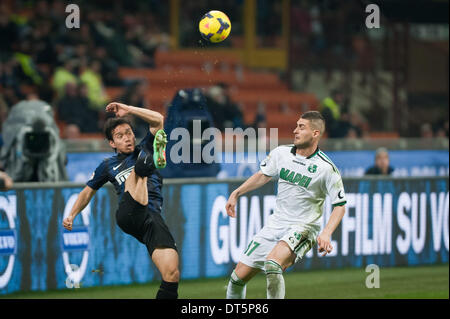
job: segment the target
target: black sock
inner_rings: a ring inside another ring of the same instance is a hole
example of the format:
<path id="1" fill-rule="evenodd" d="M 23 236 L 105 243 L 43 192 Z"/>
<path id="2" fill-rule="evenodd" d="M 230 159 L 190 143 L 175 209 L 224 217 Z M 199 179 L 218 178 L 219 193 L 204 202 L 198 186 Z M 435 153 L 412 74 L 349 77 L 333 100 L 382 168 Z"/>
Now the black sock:
<path id="1" fill-rule="evenodd" d="M 177 294 L 178 286 L 178 282 L 167 282 L 163 280 L 162 281 L 162 282 L 156 296 L 156 299 L 177 299 L 178 297 L 178 292 Z"/>

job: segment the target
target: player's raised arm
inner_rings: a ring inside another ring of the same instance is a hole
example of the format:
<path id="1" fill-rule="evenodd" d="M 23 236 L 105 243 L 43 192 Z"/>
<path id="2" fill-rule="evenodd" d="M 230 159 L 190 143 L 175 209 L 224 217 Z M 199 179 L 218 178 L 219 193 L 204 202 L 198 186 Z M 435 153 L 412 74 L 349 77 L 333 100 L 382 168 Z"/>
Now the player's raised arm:
<path id="1" fill-rule="evenodd" d="M 72 230 L 73 222 L 73 221 L 78 214 L 86 207 L 96 192 L 97 191 L 88 186 L 86 186 L 80 193 L 70 212 L 68 217 L 63 220 L 63 227 L 70 231 Z"/>
<path id="2" fill-rule="evenodd" d="M 149 123 L 152 133 L 155 134 L 158 130 L 163 129 L 164 125 L 164 116 L 160 113 L 146 108 L 142 108 L 124 104 L 116 102 L 111 102 L 106 107 L 106 112 L 112 112 L 116 114 L 116 116 L 121 117 L 130 114 L 136 116 Z"/>
<path id="3" fill-rule="evenodd" d="M 248 192 L 256 189 L 264 185 L 271 180 L 272 177 L 264 174 L 260 171 L 259 171 L 254 174 L 235 190 L 231 194 L 226 204 L 226 209 L 227 213 L 231 218 L 236 216 L 235 212 L 235 208 L 238 197 Z"/>

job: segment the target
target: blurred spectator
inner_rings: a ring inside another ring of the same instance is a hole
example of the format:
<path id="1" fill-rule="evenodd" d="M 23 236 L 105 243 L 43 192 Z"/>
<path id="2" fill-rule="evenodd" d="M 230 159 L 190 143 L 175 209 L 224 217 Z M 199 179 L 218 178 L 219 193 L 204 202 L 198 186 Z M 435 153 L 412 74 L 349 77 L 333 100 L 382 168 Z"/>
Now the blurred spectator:
<path id="1" fill-rule="evenodd" d="M 86 84 L 88 91 L 88 98 L 90 102 L 90 107 L 95 110 L 103 109 L 107 101 L 107 95 L 104 89 L 102 78 L 100 73 L 101 67 L 99 60 L 93 60 L 88 64 L 84 61 L 81 63 L 79 72 L 80 76 L 80 82 Z"/>
<path id="2" fill-rule="evenodd" d="M 359 138 L 359 136 L 358 132 L 355 128 L 351 127 L 350 127 L 347 132 L 346 138 L 349 139 L 355 139 Z"/>
<path id="3" fill-rule="evenodd" d="M 367 169 L 365 173 L 367 175 L 391 175 L 394 170 L 390 165 L 390 163 L 388 151 L 386 148 L 380 148 L 376 150 L 375 159 L 375 165 Z"/>
<path id="4" fill-rule="evenodd" d="M 94 54 L 94 58 L 99 61 L 100 61 L 101 65 L 100 72 L 105 85 L 110 86 L 119 86 L 123 85 L 123 81 L 120 78 L 118 72 L 119 64 L 115 60 L 110 58 L 105 48 L 100 46 L 100 47 L 95 48 Z"/>
<path id="5" fill-rule="evenodd" d="M 357 35 L 353 37 L 352 42 L 353 50 L 356 56 L 355 62 L 355 66 L 357 70 L 361 72 L 361 77 L 360 86 L 366 86 L 368 82 L 368 76 L 373 75 L 375 67 L 374 68 L 375 60 L 375 54 L 376 50 L 372 46 L 367 35 Z"/>
<path id="6" fill-rule="evenodd" d="M 18 62 L 17 73 L 21 81 L 30 84 L 40 85 L 43 80 L 41 75 L 35 63 L 34 58 L 34 52 L 35 48 L 33 43 L 31 37 L 26 37 L 18 43 L 16 41 L 15 50 L 13 55 L 14 59 Z"/>
<path id="7" fill-rule="evenodd" d="M 364 120 L 360 115 L 351 113 L 346 110 L 347 101 L 343 92 L 337 89 L 333 89 L 329 97 L 327 97 L 320 103 L 320 110 L 326 122 L 326 130 L 329 138 L 344 138 L 348 137 L 353 138 L 361 138 L 365 132 L 366 134 L 368 129 Z"/>
<path id="8" fill-rule="evenodd" d="M 345 113 L 341 115 L 341 119 L 338 124 L 339 126 L 339 137 L 350 138 L 359 138 L 363 137 L 363 135 L 367 133 L 367 127 L 359 115 L 351 113 Z"/>
<path id="9" fill-rule="evenodd" d="M 328 135 L 328 137 L 333 138 L 340 137 L 344 137 L 346 133 L 345 129 L 341 123 L 341 108 L 344 101 L 344 96 L 343 92 L 337 89 L 331 91 L 331 95 L 327 97 L 321 102 L 320 106 L 320 110 L 325 120 L 326 128 Z"/>
<path id="10" fill-rule="evenodd" d="M 260 101 L 258 104 L 257 111 L 254 122 L 253 121 L 253 126 L 255 129 L 260 128 L 265 128 L 267 127 L 266 114 L 266 108 L 264 103 Z"/>
<path id="11" fill-rule="evenodd" d="M 279 104 L 279 112 L 282 114 L 288 115 L 292 115 L 295 113 L 291 108 L 288 102 L 284 101 Z M 300 106 L 301 109 L 305 109 L 309 108 L 308 104 L 302 102 Z"/>
<path id="12" fill-rule="evenodd" d="M 63 65 L 57 68 L 53 76 L 52 86 L 56 92 L 58 100 L 64 95 L 64 91 L 67 83 L 77 84 L 77 78 L 74 73 L 75 67 L 73 60 L 66 60 Z"/>
<path id="13" fill-rule="evenodd" d="M 64 130 L 62 136 L 62 138 L 67 139 L 76 139 L 80 138 L 81 133 L 79 128 L 77 125 L 73 124 L 70 124 L 66 126 L 65 125 Z"/>
<path id="14" fill-rule="evenodd" d="M 422 138 L 432 138 L 434 134 L 433 135 L 433 130 L 431 124 L 429 123 L 425 123 L 421 125 L 420 132 Z"/>
<path id="15" fill-rule="evenodd" d="M 244 124 L 242 111 L 239 109 L 238 105 L 232 102 L 231 98 L 229 94 L 229 88 L 227 84 L 223 83 L 219 83 L 209 88 L 206 95 L 207 107 L 213 118 L 216 128 L 222 131 L 227 127 L 243 127 Z"/>
<path id="16" fill-rule="evenodd" d="M 73 113 L 77 112 L 78 108 L 78 102 L 77 87 L 76 83 L 70 82 L 65 84 L 65 90 L 62 98 L 58 101 L 57 112 L 59 120 L 69 123 L 69 121 L 76 120 Z"/>
<path id="17" fill-rule="evenodd" d="M 38 101 L 39 99 L 39 95 L 38 97 L 37 93 L 33 92 L 29 92 L 26 97 L 26 100 L 29 101 Z"/>
<path id="18" fill-rule="evenodd" d="M 145 100 L 145 96 L 148 90 L 148 85 L 146 81 L 144 80 L 139 80 L 131 83 L 126 89 L 121 99 L 123 103 L 139 107 L 145 107 L 146 103 Z"/>
<path id="19" fill-rule="evenodd" d="M 9 15 L 10 13 L 5 5 L 2 4 L 0 8 L 0 40 L 1 38 L 0 45 L 0 53 L 12 51 L 12 47 L 11 46 L 17 38 L 18 32 L 16 25 L 10 20 Z"/>
<path id="20" fill-rule="evenodd" d="M 65 93 L 61 100 L 57 104 L 58 119 L 69 125 L 73 125 L 77 127 L 79 131 L 84 133 L 99 132 L 98 123 L 98 113 L 89 107 L 89 101 L 87 97 L 87 90 L 86 85 L 82 84 L 78 86 L 74 83 L 68 82 L 65 88 Z"/>
<path id="21" fill-rule="evenodd" d="M 230 94 L 230 88 L 228 84 L 224 83 L 219 83 L 218 86 L 222 89 L 222 93 L 224 96 L 225 103 L 226 107 L 225 111 L 226 119 L 227 120 L 231 121 L 232 125 L 232 127 L 243 127 L 244 125 L 243 115 L 242 111 L 236 103 L 232 101 Z"/>
<path id="22" fill-rule="evenodd" d="M 133 60 L 133 64 L 137 66 L 150 67 L 154 67 L 154 62 L 153 57 L 155 48 L 150 45 L 147 41 L 146 34 L 147 31 L 143 24 L 139 24 L 137 18 L 131 15 L 124 16 L 124 21 L 128 26 L 127 30 L 125 34 L 125 39 L 127 43 L 129 51 L 131 55 Z"/>
<path id="23" fill-rule="evenodd" d="M 436 133 L 436 137 L 441 138 L 445 138 L 449 136 L 447 135 L 445 130 L 443 128 L 439 128 Z"/>
<path id="24" fill-rule="evenodd" d="M 436 131 L 436 137 L 447 138 L 449 137 L 449 121 L 447 120 L 442 124 L 440 125 Z"/>
<path id="25" fill-rule="evenodd" d="M 18 63 L 14 59 L 10 59 L 2 63 L 0 61 L 0 87 L 2 87 L 3 98 L 5 102 L 9 107 L 15 104 L 19 101 L 25 97 L 21 92 L 19 84 L 20 82 L 14 71 L 15 67 Z"/>
<path id="26" fill-rule="evenodd" d="M 103 110 L 98 111 L 94 110 L 90 106 L 90 102 L 88 98 L 88 87 L 83 83 L 78 84 L 78 93 L 80 113 L 84 114 L 84 119 L 83 124 L 79 126 L 82 133 L 87 133 L 102 132 L 103 125 L 100 121 L 101 117 L 104 115 L 105 111 Z"/>
<path id="27" fill-rule="evenodd" d="M 211 86 L 206 92 L 205 96 L 207 109 L 210 113 L 213 119 L 215 127 L 219 129 L 220 131 L 224 131 L 225 125 L 224 127 L 225 118 L 226 118 L 225 114 L 225 110 L 226 106 L 221 90 L 218 86 Z"/>
<path id="28" fill-rule="evenodd" d="M 123 32 L 123 28 L 114 18 L 110 13 L 101 11 L 93 10 L 88 13 L 88 20 L 92 25 L 92 31 L 97 43 L 99 43 L 107 49 L 109 55 L 112 57 L 122 65 L 128 66 L 132 66 L 132 60 Z"/>
<path id="29" fill-rule="evenodd" d="M 137 5 L 120 1 L 112 5 L 108 5 L 82 1 L 81 6 L 88 8 L 80 28 L 76 30 L 68 30 L 65 25 L 65 4 L 57 1 L 41 0 L 24 3 L 12 1 L 0 2 L 0 79 L 5 99 L 10 106 L 25 98 L 26 93 L 21 87 L 23 83 L 30 85 L 39 97 L 49 100 L 60 99 L 63 95 L 66 82 L 75 82 L 77 65 L 81 69 L 80 78 L 89 88 L 89 97 L 94 107 L 106 103 L 101 78 L 106 85 L 119 86 L 123 84 L 118 75 L 118 66 L 153 66 L 153 54 L 158 47 L 168 47 L 170 39 L 164 31 L 163 23 L 169 20 L 160 21 L 157 15 L 166 14 L 168 4 L 153 0 L 142 2 Z M 128 23 L 120 17 L 132 17 L 133 23 Z M 96 61 L 87 66 L 83 65 L 85 60 Z M 50 82 L 55 93 L 50 90 L 46 82 Z M 118 16 L 111 9 L 117 10 Z M 135 56 L 136 52 L 143 57 Z M 128 34 L 130 42 L 126 40 Z"/>
<path id="30" fill-rule="evenodd" d="M 34 25 L 31 35 L 32 42 L 36 48 L 34 48 L 35 54 L 35 60 L 36 64 L 44 63 L 51 64 L 55 62 L 57 57 L 54 45 L 55 40 L 52 36 L 52 27 L 51 20 L 45 19 Z"/>

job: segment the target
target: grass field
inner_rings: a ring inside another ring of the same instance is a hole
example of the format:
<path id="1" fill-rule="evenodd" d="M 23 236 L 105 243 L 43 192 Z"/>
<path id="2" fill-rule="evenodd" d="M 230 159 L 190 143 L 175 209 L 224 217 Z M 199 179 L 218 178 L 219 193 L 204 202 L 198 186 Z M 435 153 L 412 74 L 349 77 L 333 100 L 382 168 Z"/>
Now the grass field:
<path id="1" fill-rule="evenodd" d="M 371 298 L 392 299 L 429 298 L 436 299 L 449 299 L 449 264 L 436 266 L 405 267 L 387 268 L 380 268 L 380 288 L 366 288 L 365 283 L 368 275 L 363 268 L 357 269 L 321 270 L 298 272 L 292 272 L 284 274 L 286 285 L 286 298 L 299 299 L 362 299 Z M 23 292 L 6 295 L 0 295 L 0 298 L 36 298 L 51 299 L 55 298 L 62 299 L 68 298 L 91 299 L 139 299 L 148 298 L 153 299 L 159 287 L 159 282 L 153 282 L 148 284 L 106 287 L 82 288 L 43 292 Z M 179 290 L 179 298 L 186 299 L 224 299 L 228 278 L 215 278 L 211 279 L 185 280 L 181 282 Z M 248 284 L 247 293 L 247 298 L 261 299 L 266 298 L 265 288 L 266 284 L 264 274 L 259 274 Z"/>

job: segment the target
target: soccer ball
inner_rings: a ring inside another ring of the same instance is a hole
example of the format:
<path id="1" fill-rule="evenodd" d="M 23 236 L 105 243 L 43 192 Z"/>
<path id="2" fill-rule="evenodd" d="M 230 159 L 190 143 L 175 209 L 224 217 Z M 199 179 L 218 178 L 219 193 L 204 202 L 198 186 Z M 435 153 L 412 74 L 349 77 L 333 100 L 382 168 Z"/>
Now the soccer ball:
<path id="1" fill-rule="evenodd" d="M 214 43 L 218 43 L 226 39 L 230 33 L 231 29 L 231 23 L 228 17 L 222 11 L 212 10 L 205 14 L 202 18 L 199 23 L 199 30 L 201 35 L 204 39 Z"/>

